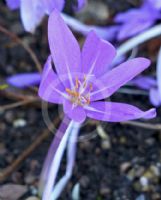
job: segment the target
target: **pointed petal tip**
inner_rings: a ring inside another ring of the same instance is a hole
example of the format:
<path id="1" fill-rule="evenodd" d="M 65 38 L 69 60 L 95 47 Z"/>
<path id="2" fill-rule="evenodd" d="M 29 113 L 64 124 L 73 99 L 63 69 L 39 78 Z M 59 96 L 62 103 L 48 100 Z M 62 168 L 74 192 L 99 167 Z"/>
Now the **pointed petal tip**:
<path id="1" fill-rule="evenodd" d="M 151 108 L 153 109 L 150 109 L 144 113 L 144 114 L 143 118 L 146 119 L 151 119 L 156 117 L 157 115 L 156 109 L 155 108 Z"/>

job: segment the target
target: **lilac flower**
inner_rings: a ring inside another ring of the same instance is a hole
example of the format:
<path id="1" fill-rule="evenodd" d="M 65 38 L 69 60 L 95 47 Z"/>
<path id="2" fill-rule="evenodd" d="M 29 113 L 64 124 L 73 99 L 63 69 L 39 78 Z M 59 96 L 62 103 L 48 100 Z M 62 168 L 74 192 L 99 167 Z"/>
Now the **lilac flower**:
<path id="1" fill-rule="evenodd" d="M 157 20 L 161 19 L 161 15 L 160 8 L 161 10 L 160 0 L 153 0 L 155 1 L 149 0 L 145 0 L 142 6 L 139 8 L 132 9 L 124 13 L 121 13 L 115 16 L 115 22 L 120 23 L 121 23 L 120 29 L 118 34 L 117 37 L 118 40 L 122 40 L 135 35 L 143 31 L 153 25 Z"/>
<path id="2" fill-rule="evenodd" d="M 15 9 L 20 8 L 21 17 L 25 30 L 32 33 L 34 32 L 36 27 L 39 25 L 43 18 L 45 14 L 49 15 L 54 8 L 55 8 L 60 11 L 62 11 L 64 7 L 65 1 L 66 0 L 18 0 L 12 1 L 14 0 L 6 0 L 8 5 L 10 9 Z M 119 26 L 103 27 L 91 25 L 87 25 L 74 18 L 63 13 L 62 15 L 66 23 L 75 31 L 84 35 L 86 35 L 92 30 L 96 31 L 96 32 L 100 37 L 108 40 L 112 40 L 115 39 L 116 34 L 118 30 Z M 74 6 L 74 10 L 78 11 L 79 10 L 86 4 L 86 0 L 78 0 L 77 2 L 77 6 Z"/>
<path id="3" fill-rule="evenodd" d="M 52 10 L 56 8 L 57 10 L 62 11 L 64 7 L 65 3 L 65 0 L 6 0 L 7 4 L 9 8 L 14 10 L 15 9 L 20 8 L 21 17 L 25 30 L 32 33 L 36 30 L 35 29 L 40 23 L 45 15 L 46 14 L 50 14 Z M 85 0 L 78 0 L 78 3 L 79 9 L 85 4 Z"/>
<path id="4" fill-rule="evenodd" d="M 149 98 L 152 104 L 157 107 L 160 106 L 161 106 L 161 75 L 160 77 L 161 71 L 161 48 L 158 55 L 157 64 L 157 68 L 156 79 L 152 78 L 154 77 L 146 76 L 140 76 L 136 78 L 131 81 L 131 84 L 136 86 L 142 89 L 149 91 Z"/>
<path id="5" fill-rule="evenodd" d="M 81 54 L 79 46 L 71 31 L 68 28 L 61 17 L 58 11 L 54 10 L 49 19 L 48 30 L 49 43 L 51 54 L 46 63 L 42 76 L 41 83 L 39 89 L 39 96 L 46 101 L 59 104 L 63 104 L 65 114 L 70 118 L 79 123 L 83 122 L 88 117 L 98 120 L 113 122 L 117 122 L 141 118 L 147 118 L 145 119 L 156 117 L 155 109 L 151 109 L 145 112 L 144 112 L 129 104 L 108 102 L 101 100 L 109 97 L 123 85 L 132 79 L 138 74 L 144 70 L 150 65 L 150 60 L 143 58 L 138 58 L 130 60 L 121 64 L 116 68 L 106 73 L 106 68 L 110 65 L 116 54 L 115 48 L 110 43 L 100 39 L 98 37 L 94 32 L 90 32 L 86 40 Z M 56 72 L 52 69 L 52 61 L 54 61 Z"/>
<path id="6" fill-rule="evenodd" d="M 138 87 L 149 92 L 149 98 L 151 103 L 156 107 L 160 106 L 161 104 L 161 97 L 160 99 L 158 88 L 156 79 L 152 78 L 154 77 L 146 76 L 140 76 L 136 78 L 131 81 L 130 84 L 134 86 Z"/>
<path id="7" fill-rule="evenodd" d="M 161 1 L 159 0 L 147 0 L 150 4 L 151 2 L 151 5 L 155 7 L 157 9 L 161 9 Z"/>
<path id="8" fill-rule="evenodd" d="M 35 72 L 36 73 L 24 73 L 18 74 L 8 77 L 6 81 L 7 81 L 7 83 L 15 87 L 20 88 L 24 88 L 30 86 L 38 85 L 39 84 L 41 79 L 41 75 L 39 73 Z"/>

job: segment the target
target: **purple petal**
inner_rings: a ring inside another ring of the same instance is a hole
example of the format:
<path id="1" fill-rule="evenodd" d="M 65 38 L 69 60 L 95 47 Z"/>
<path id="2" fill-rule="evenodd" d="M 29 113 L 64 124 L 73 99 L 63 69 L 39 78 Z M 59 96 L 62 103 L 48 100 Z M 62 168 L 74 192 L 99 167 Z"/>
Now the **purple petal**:
<path id="1" fill-rule="evenodd" d="M 61 17 L 58 11 L 54 10 L 49 17 L 48 30 L 49 43 L 50 49 L 58 75 L 62 77 L 66 76 L 66 77 L 70 82 L 72 85 L 72 80 L 71 73 L 78 72 L 80 72 L 80 57 L 81 57 L 80 53 L 80 49 L 79 45 L 74 36 Z M 62 82 L 64 82 L 64 79 L 62 79 Z"/>
<path id="2" fill-rule="evenodd" d="M 86 111 L 88 117 L 98 120 L 106 121 L 111 122 L 120 122 L 124 121 L 137 119 L 142 118 L 147 119 L 154 118 L 156 115 L 156 111 L 155 109 L 151 109 L 145 112 L 142 111 L 136 107 L 131 105 L 122 103 L 105 102 L 99 101 L 101 102 L 94 102 L 90 104 Z"/>
<path id="3" fill-rule="evenodd" d="M 135 19 L 139 17 L 143 17 L 143 12 L 142 14 L 141 9 L 130 9 L 129 11 L 117 14 L 114 19 L 115 22 L 119 23 L 123 23 L 128 22 L 135 18 Z"/>
<path id="4" fill-rule="evenodd" d="M 99 37 L 107 40 L 110 41 L 116 38 L 116 35 L 119 29 L 119 26 L 103 27 L 96 26 L 92 25 L 88 25 L 84 24 L 76 19 L 63 13 L 62 16 L 63 18 L 66 23 L 67 24 L 75 31 L 79 33 L 81 33 L 86 36 L 89 32 L 93 30 L 93 31 L 97 32 L 96 33 Z"/>
<path id="5" fill-rule="evenodd" d="M 153 25 L 155 22 L 154 20 L 140 21 L 134 20 L 132 21 L 131 21 L 127 23 L 126 23 L 120 27 L 120 30 L 117 36 L 117 38 L 119 41 L 135 35 L 143 31 Z"/>
<path id="6" fill-rule="evenodd" d="M 142 89 L 149 90 L 150 88 L 155 87 L 157 86 L 157 82 L 156 81 L 153 77 L 147 76 L 140 76 L 138 77 L 137 77 L 134 79 L 130 81 L 130 84 L 138 87 Z"/>
<path id="7" fill-rule="evenodd" d="M 102 40 L 96 35 L 94 31 L 90 32 L 84 44 L 82 52 L 82 72 L 85 74 L 93 74 L 97 77 L 104 74 L 106 72 L 107 72 L 109 66 L 114 58 L 116 54 L 116 50 L 115 49 L 109 42 Z"/>
<path id="8" fill-rule="evenodd" d="M 75 122 L 82 123 L 84 122 L 86 118 L 86 114 L 82 106 L 78 106 L 74 107 L 72 103 L 68 100 L 65 100 L 63 105 L 64 109 L 64 113 L 71 119 L 75 121 Z"/>
<path id="9" fill-rule="evenodd" d="M 7 6 L 11 9 L 13 10 L 19 8 L 20 6 L 20 0 L 6 0 Z"/>
<path id="10" fill-rule="evenodd" d="M 156 71 L 157 78 L 157 80 L 158 92 L 161 100 L 161 48 L 160 48 L 157 61 L 157 73 Z"/>
<path id="11" fill-rule="evenodd" d="M 45 14 L 45 12 L 42 2 L 39 0 L 27 0 L 23 1 L 25 0 L 21 1 L 20 7 L 21 15 L 21 19 L 22 19 L 25 30 L 31 32 L 32 34 L 35 30 L 35 29 L 40 23 Z"/>
<path id="12" fill-rule="evenodd" d="M 58 11 L 62 11 L 65 5 L 65 0 L 40 0 L 43 1 L 44 5 L 46 9 L 46 11 L 49 15 L 54 9 L 60 10 Z"/>
<path id="13" fill-rule="evenodd" d="M 13 86 L 20 88 L 22 88 L 31 86 L 38 85 L 40 83 L 41 79 L 41 75 L 38 73 L 22 73 L 24 74 L 19 74 L 11 76 L 7 78 L 7 83 L 8 83 Z"/>
<path id="14" fill-rule="evenodd" d="M 44 68 L 42 75 L 42 78 L 39 89 L 39 96 L 44 100 L 48 102 L 55 103 L 59 103 L 57 104 L 63 103 L 64 95 L 65 88 L 64 87 L 60 81 L 58 77 L 54 71 L 53 72 L 52 65 L 52 60 L 51 56 L 50 56 L 47 61 Z"/>
<path id="15" fill-rule="evenodd" d="M 132 79 L 137 75 L 143 71 L 147 68 L 148 68 L 150 64 L 150 60 L 143 58 L 136 58 L 127 61 L 121 64 L 117 67 L 107 73 L 96 82 L 98 82 L 98 88 L 97 90 L 92 92 L 91 95 L 91 101 L 94 101 L 106 98 L 110 96 L 122 86 Z M 97 83 L 95 83 L 96 84 L 97 86 Z M 100 83 L 101 81 L 101 85 Z"/>
<path id="16" fill-rule="evenodd" d="M 159 0 L 147 0 L 151 5 L 152 6 L 156 9 L 160 10 L 161 8 L 161 1 Z"/>
<path id="17" fill-rule="evenodd" d="M 160 106 L 161 104 L 161 100 L 158 89 L 156 88 L 151 88 L 150 91 L 150 100 L 153 106 L 154 105 L 156 107 Z"/>

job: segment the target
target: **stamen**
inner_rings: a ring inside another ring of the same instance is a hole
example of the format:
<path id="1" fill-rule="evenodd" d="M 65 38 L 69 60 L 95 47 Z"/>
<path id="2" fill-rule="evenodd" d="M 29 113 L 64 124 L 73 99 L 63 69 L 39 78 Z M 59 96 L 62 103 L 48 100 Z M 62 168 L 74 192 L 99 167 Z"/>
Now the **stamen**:
<path id="1" fill-rule="evenodd" d="M 77 77 L 76 79 L 76 83 L 75 88 L 78 89 L 79 87 L 79 81 Z"/>
<path id="2" fill-rule="evenodd" d="M 93 89 L 93 86 L 94 85 L 90 84 L 90 93 Z"/>
<path id="3" fill-rule="evenodd" d="M 87 86 L 86 76 L 84 76 L 82 84 L 80 81 L 76 76 L 74 89 L 72 89 L 66 88 L 66 92 L 67 92 L 70 98 L 71 103 L 72 101 L 73 106 L 79 106 L 77 105 L 82 106 L 89 105 L 90 103 L 90 93 L 93 89 L 93 88 L 92 84 L 89 84 L 89 92 L 87 93 L 85 93 L 85 90 L 84 90 L 81 93 L 81 88 L 84 89 L 83 88 L 85 89 Z"/>
<path id="4" fill-rule="evenodd" d="M 77 97 L 79 96 L 79 93 L 75 91 L 73 91 L 68 88 L 66 88 L 66 91 L 70 96 Z"/>

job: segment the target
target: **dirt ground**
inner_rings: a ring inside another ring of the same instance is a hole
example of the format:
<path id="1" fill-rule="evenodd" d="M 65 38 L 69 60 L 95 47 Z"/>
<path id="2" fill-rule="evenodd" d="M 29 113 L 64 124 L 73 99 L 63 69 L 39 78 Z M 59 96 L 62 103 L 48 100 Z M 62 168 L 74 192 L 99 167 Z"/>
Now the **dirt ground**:
<path id="1" fill-rule="evenodd" d="M 161 130 L 145 128 L 117 123 L 101 123 L 90 120 L 85 127 L 81 128 L 80 135 L 84 135 L 84 140 L 78 143 L 77 157 L 72 177 L 60 199 L 65 200 L 71 199 L 71 192 L 74 185 L 80 183 L 80 196 L 82 200 L 161 200 Z M 42 115 L 40 100 L 38 102 L 14 108 L 10 108 L 0 111 L 0 178 L 1 180 L 3 170 L 14 163 L 15 159 L 33 143 L 40 138 L 46 127 Z M 52 133 L 48 135 L 36 149 L 35 149 L 20 163 L 1 181 L 0 192 L 0 200 L 25 200 L 29 197 L 37 196 L 37 188 L 43 161 L 53 137 Z M 5 27 L 9 32 L 14 33 L 25 43 L 29 45 L 35 53 L 42 65 L 43 65 L 49 53 L 47 37 L 47 17 L 43 22 L 34 35 L 25 32 L 21 24 L 18 11 L 11 12 L 2 1 L 0 4 L 0 27 Z M 16 73 L 37 71 L 35 64 L 29 53 L 16 40 L 12 40 L 8 34 L 3 34 L 0 29 L 0 83 L 5 83 L 5 78 Z M 92 6 L 96 1 L 90 1 L 91 7 L 87 9 L 83 14 L 77 14 L 78 18 L 82 19 L 88 23 L 96 23 L 101 25 L 112 24 L 112 17 L 117 13 L 139 5 L 139 1 L 122 0 L 116 1 L 110 0 L 98 1 L 100 6 L 96 13 Z M 145 73 L 151 74 L 155 74 L 155 63 L 157 52 L 161 43 L 161 38 L 155 38 L 139 47 L 138 55 L 146 56 L 152 60 L 152 68 Z M 153 106 L 149 103 L 148 95 L 130 95 L 119 93 L 115 93 L 110 100 L 129 103 L 137 106 L 144 110 L 148 109 Z M 0 91 L 0 105 L 4 106 L 18 101 L 19 95 L 37 95 L 33 88 L 22 90 L 9 86 L 6 91 Z M 56 105 L 50 105 L 49 111 L 51 118 L 58 122 L 58 110 Z M 143 123 L 158 124 L 161 122 L 161 109 L 157 108 L 158 117 L 152 120 Z M 107 134 L 106 139 L 100 136 L 98 126 L 103 128 L 104 132 Z M 60 169 L 60 178 L 63 174 L 65 169 L 65 158 Z M 93 129 L 93 138 L 87 139 L 88 134 Z M 83 39 L 81 35 L 76 34 L 81 44 Z M 12 194 L 5 198 L 3 195 L 7 193 Z M 16 192 L 21 194 L 17 197 L 13 197 Z M 71 13 L 67 5 L 66 12 Z M 13 188 L 18 185 L 20 188 Z"/>

